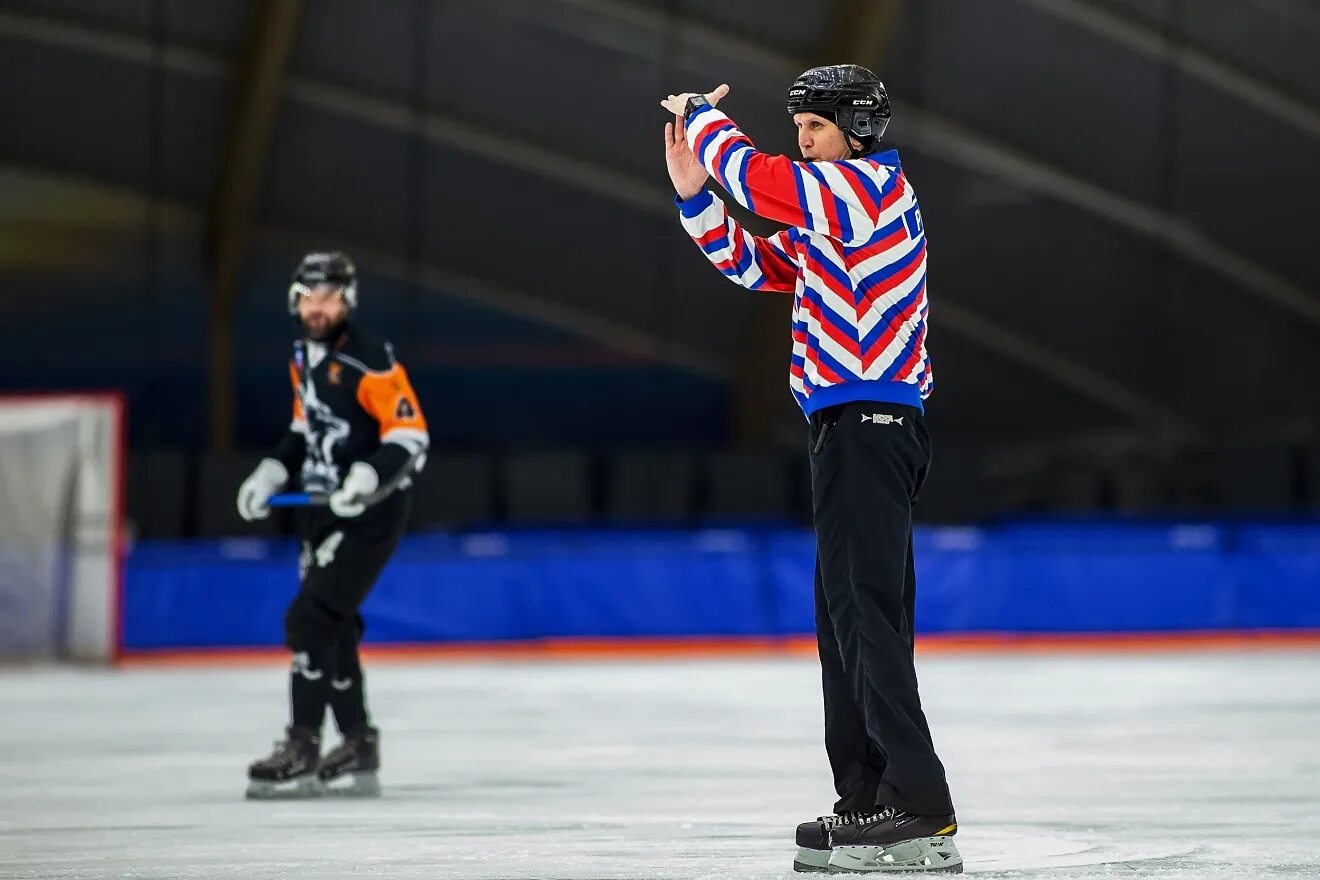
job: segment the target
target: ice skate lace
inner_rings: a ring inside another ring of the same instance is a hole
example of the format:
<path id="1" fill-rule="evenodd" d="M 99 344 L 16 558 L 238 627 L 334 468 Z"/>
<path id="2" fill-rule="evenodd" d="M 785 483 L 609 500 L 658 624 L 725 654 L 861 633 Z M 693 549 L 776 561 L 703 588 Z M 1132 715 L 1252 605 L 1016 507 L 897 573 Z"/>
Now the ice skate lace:
<path id="1" fill-rule="evenodd" d="M 871 814 L 864 814 L 853 811 L 845 811 L 842 813 L 818 817 L 817 820 L 823 823 L 826 831 L 839 826 L 861 822 L 872 821 L 865 817 Z"/>
<path id="2" fill-rule="evenodd" d="M 266 761 L 276 763 L 289 759 L 298 757 L 298 748 L 292 737 L 279 740 L 273 741 L 273 751 Z"/>
<path id="3" fill-rule="evenodd" d="M 292 755 L 294 751 L 289 740 L 278 740 L 273 742 L 273 748 L 271 754 L 268 756 L 267 761 L 276 762 Z"/>
<path id="4" fill-rule="evenodd" d="M 343 759 L 342 758 L 353 755 L 357 752 L 356 743 L 346 739 L 333 748 L 326 757 L 326 761 Z"/>
<path id="5" fill-rule="evenodd" d="M 877 812 L 871 813 L 855 813 L 851 821 L 860 824 L 864 824 L 889 820 L 898 815 L 899 811 L 892 807 L 884 807 Z"/>

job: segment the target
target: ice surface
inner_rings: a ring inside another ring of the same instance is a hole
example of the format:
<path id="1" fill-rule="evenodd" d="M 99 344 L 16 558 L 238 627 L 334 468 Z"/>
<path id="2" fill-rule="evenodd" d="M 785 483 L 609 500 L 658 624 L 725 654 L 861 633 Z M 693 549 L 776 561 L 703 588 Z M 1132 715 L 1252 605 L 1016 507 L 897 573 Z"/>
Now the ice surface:
<path id="1" fill-rule="evenodd" d="M 820 737 L 818 667 L 810 657 L 748 661 L 376 664 L 367 685 L 383 738 L 385 797 L 378 801 L 248 802 L 242 798 L 245 765 L 265 752 L 283 725 L 285 676 L 278 667 L 104 671 L 54 668 L 0 669 L 0 878 L 308 878 L 552 878 L 556 880 L 627 878 L 788 878 L 796 823 L 827 810 L 833 798 Z M 1272 653 L 1112 655 L 974 655 L 921 657 L 922 691 L 950 777 L 962 828 L 957 840 L 969 873 L 1020 878 L 1320 878 L 1320 651 Z"/>

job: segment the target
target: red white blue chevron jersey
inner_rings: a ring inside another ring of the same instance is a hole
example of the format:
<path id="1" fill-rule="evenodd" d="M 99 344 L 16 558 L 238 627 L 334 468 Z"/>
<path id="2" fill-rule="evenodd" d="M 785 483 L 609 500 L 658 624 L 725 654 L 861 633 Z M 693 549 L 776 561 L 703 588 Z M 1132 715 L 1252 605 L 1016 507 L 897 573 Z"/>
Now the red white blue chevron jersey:
<path id="1" fill-rule="evenodd" d="M 926 238 L 916 197 L 902 171 L 896 150 L 845 161 L 807 163 L 761 153 L 724 113 L 706 105 L 688 119 L 687 140 L 695 155 L 732 197 L 755 214 L 792 226 L 768 238 L 754 237 L 729 217 L 724 202 L 706 190 L 679 204 L 683 226 L 722 273 L 748 289 L 794 294 L 790 389 L 807 415 L 821 408 L 851 401 L 883 401 L 920 407 L 934 385 L 927 349 Z"/>

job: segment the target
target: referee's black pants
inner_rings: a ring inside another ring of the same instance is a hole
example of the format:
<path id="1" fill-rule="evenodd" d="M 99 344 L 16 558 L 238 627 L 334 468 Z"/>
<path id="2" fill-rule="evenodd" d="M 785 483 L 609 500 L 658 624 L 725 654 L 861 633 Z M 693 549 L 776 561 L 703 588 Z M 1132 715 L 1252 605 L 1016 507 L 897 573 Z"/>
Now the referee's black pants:
<path id="1" fill-rule="evenodd" d="M 930 464 L 931 444 L 921 411 L 910 406 L 856 401 L 815 412 L 809 420 L 809 443 L 816 538 L 815 610 L 824 699 L 825 744 L 839 798 L 834 811 L 869 811 L 887 805 L 922 816 L 954 813 L 942 763 L 937 756 L 920 702 L 913 656 L 915 581 L 912 544 L 912 510 Z"/>

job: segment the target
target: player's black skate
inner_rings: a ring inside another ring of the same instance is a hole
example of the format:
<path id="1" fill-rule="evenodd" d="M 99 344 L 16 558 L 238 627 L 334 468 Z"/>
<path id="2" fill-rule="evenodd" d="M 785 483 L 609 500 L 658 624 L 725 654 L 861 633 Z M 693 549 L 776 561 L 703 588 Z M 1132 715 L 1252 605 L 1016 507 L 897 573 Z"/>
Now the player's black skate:
<path id="1" fill-rule="evenodd" d="M 964 863 L 951 837 L 957 832 L 957 821 L 953 815 L 931 816 L 917 815 L 887 807 L 875 813 L 857 815 L 852 822 L 836 824 L 830 831 L 831 854 L 828 861 L 829 873 L 916 872 L 962 873 Z"/>
<path id="2" fill-rule="evenodd" d="M 253 763 L 249 768 L 249 782 L 246 795 L 249 799 L 296 798 L 319 797 L 323 792 L 323 786 L 317 774 L 320 755 L 320 737 L 306 728 L 289 727 L 284 740 L 276 742 L 273 752 L 268 756 Z"/>
<path id="3" fill-rule="evenodd" d="M 343 741 L 321 760 L 318 775 L 327 792 L 362 797 L 378 797 L 381 791 L 377 775 L 380 767 L 379 748 L 379 731 L 367 724 L 360 728 L 345 734 Z"/>
<path id="4" fill-rule="evenodd" d="M 796 872 L 827 872 L 829 859 L 831 854 L 830 831 L 837 825 L 852 822 L 855 814 L 849 812 L 819 817 L 814 821 L 804 822 L 797 827 L 796 840 L 798 851 L 792 866 Z"/>

